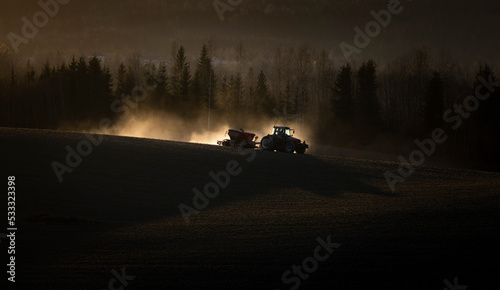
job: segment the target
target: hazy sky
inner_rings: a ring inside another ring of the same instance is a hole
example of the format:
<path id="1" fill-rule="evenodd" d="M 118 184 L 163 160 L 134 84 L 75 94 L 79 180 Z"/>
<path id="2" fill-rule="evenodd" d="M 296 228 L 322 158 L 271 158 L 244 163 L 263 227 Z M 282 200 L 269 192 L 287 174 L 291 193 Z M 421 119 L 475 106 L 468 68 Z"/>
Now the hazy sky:
<path id="1" fill-rule="evenodd" d="M 228 0 L 190 0 L 178 1 L 156 0 L 59 0 L 57 9 L 52 4 L 43 9 L 36 1 L 20 0 L 5 2 L 0 13 L 0 40 L 14 50 L 13 39 L 17 41 L 18 55 L 24 57 L 74 53 L 121 55 L 137 50 L 148 56 L 169 58 L 173 41 L 185 45 L 189 56 L 197 55 L 202 44 L 211 38 L 215 40 L 221 59 L 234 57 L 234 49 L 240 41 L 245 45 L 248 58 L 260 59 L 271 55 L 277 46 L 308 42 L 317 49 L 326 48 L 333 57 L 342 57 L 341 43 L 354 45 L 355 26 L 364 31 L 367 23 L 375 20 L 371 12 L 379 12 L 388 9 L 388 0 L 362 0 L 284 0 L 280 1 L 250 0 L 230 1 L 236 6 L 229 6 Z M 500 47 L 497 33 L 500 26 L 499 1 L 488 0 L 472 1 L 457 1 L 405 0 L 394 6 L 399 8 L 397 14 L 392 14 L 387 26 L 382 28 L 358 54 L 360 58 L 386 59 L 405 53 L 415 47 L 428 46 L 434 51 L 449 49 L 461 60 L 470 61 L 486 60 L 495 63 L 500 61 Z M 38 31 L 29 35 L 23 35 L 24 18 L 31 23 L 39 24 Z M 53 4 L 55 0 L 41 0 Z M 214 3 L 218 3 L 219 13 L 215 7 Z"/>

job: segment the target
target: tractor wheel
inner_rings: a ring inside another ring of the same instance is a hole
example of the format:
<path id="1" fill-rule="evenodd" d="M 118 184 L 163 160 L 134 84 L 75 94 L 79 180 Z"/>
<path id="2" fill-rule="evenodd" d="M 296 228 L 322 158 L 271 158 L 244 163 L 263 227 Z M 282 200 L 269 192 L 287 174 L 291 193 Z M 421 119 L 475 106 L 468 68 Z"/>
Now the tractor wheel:
<path id="1" fill-rule="evenodd" d="M 302 147 L 299 148 L 295 151 L 299 154 L 304 154 L 306 150 L 306 148 L 302 146 Z"/>
<path id="2" fill-rule="evenodd" d="M 288 142 L 286 143 L 285 143 L 284 147 L 284 151 L 287 153 L 293 153 L 295 150 L 295 146 L 292 142 Z"/>
<path id="3" fill-rule="evenodd" d="M 265 136 L 261 141 L 261 146 L 260 146 L 262 150 L 271 151 L 273 150 L 273 143 L 274 143 L 272 138 L 268 136 Z"/>

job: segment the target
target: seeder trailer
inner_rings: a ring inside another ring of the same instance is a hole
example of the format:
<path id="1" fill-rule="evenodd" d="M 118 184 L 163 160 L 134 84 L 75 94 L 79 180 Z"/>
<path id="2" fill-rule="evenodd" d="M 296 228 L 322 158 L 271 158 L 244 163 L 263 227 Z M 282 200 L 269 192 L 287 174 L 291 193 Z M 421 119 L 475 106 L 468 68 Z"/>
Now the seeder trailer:
<path id="1" fill-rule="evenodd" d="M 226 132 L 226 135 L 230 137 L 229 138 L 221 141 L 217 141 L 217 144 L 223 146 L 233 147 L 237 147 L 241 146 L 245 148 L 257 148 L 257 144 L 259 144 L 257 141 L 258 138 L 254 133 L 246 132 L 242 129 L 238 130 L 230 129 Z"/>

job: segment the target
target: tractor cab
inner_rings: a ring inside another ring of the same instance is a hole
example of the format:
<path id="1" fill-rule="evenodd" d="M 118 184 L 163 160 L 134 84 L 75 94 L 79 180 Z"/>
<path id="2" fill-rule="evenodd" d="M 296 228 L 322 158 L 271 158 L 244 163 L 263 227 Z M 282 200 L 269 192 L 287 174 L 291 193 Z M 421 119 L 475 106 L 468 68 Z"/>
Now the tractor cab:
<path id="1" fill-rule="evenodd" d="M 278 126 L 274 126 L 273 129 L 273 135 L 278 135 L 278 136 L 282 135 L 289 136 L 293 136 L 293 133 L 295 133 L 295 130 L 288 128 L 290 127 Z"/>

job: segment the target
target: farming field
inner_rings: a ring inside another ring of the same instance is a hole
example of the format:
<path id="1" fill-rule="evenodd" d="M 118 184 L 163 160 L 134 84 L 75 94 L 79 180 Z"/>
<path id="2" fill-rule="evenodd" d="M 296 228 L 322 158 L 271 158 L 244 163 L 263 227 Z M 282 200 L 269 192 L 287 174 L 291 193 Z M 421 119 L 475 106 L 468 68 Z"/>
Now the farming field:
<path id="1" fill-rule="evenodd" d="M 397 162 L 324 155 L 301 155 L 159 140 L 112 136 L 89 136 L 70 132 L 0 128 L 0 145 L 3 179 L 7 187 L 7 176 L 16 176 L 16 283 L 8 289 L 371 289 L 443 289 L 451 285 L 460 289 L 491 289 L 498 284 L 500 229 L 500 174 L 464 169 L 422 166 L 392 193 L 384 177 L 386 170 L 397 171 Z M 57 177 L 53 167 L 54 161 L 70 169 Z M 68 157 L 67 147 L 78 149 L 88 156 Z M 10 240 L 3 238 L 1 245 L 4 256 Z M 83 139 L 92 149 L 80 145 Z"/>

